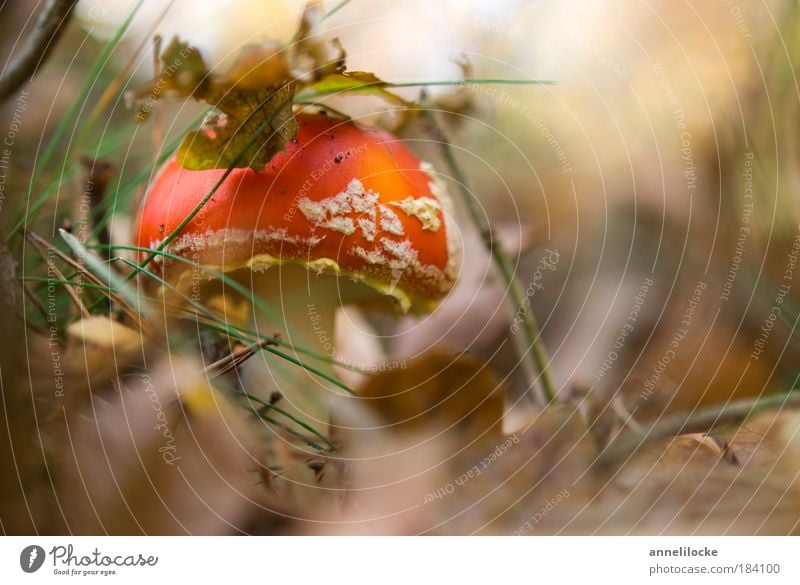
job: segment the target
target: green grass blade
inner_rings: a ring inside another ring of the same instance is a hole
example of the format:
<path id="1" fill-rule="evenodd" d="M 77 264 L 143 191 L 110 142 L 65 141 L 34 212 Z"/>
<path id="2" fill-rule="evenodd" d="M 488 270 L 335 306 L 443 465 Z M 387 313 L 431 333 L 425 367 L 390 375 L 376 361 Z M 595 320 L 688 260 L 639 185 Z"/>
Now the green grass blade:
<path id="1" fill-rule="evenodd" d="M 63 229 L 59 229 L 60 235 L 76 256 L 97 278 L 107 285 L 109 289 L 122 297 L 129 306 L 135 309 L 146 318 L 146 310 L 141 305 L 141 298 L 137 291 L 133 290 L 124 280 L 115 273 L 109 263 L 104 262 L 90 251 L 74 236 Z"/>
<path id="2" fill-rule="evenodd" d="M 377 88 L 386 89 L 413 87 L 454 86 L 483 85 L 554 85 L 559 83 L 555 80 L 535 80 L 513 79 L 490 79 L 444 80 L 419 81 L 401 82 L 388 82 L 382 81 L 358 86 L 351 89 L 343 90 L 339 88 L 320 92 L 311 90 L 298 93 L 295 97 L 295 102 L 305 103 L 316 98 L 345 93 L 363 91 L 373 86 Z"/>
<path id="3" fill-rule="evenodd" d="M 64 184 L 70 181 L 78 172 L 80 168 L 79 164 L 75 163 L 68 167 L 55 179 L 49 184 L 38 198 L 29 206 L 27 217 L 20 218 L 12 227 L 7 237 L 9 238 L 22 227 L 29 224 L 28 222 L 38 215 L 39 211 Z M 100 143 L 93 149 L 96 157 L 102 157 L 106 156 L 121 146 L 130 135 L 130 127 L 124 127 Z"/>
<path id="4" fill-rule="evenodd" d="M 94 61 L 77 94 L 64 114 L 36 164 L 29 183 L 26 200 L 26 205 L 30 201 L 34 187 L 38 180 L 39 176 L 49 163 L 59 143 L 69 127 L 75 123 L 78 115 L 87 102 L 88 95 L 97 82 L 100 73 L 108 62 L 113 52 L 117 47 L 122 37 L 129 27 L 133 19 L 143 4 L 144 0 L 139 0 L 112 37 L 106 43 L 102 51 Z M 18 233 L 19 228 L 35 219 L 38 209 L 32 213 L 27 209 L 17 214 L 22 216 L 15 221 L 10 235 Z"/>
<path id="5" fill-rule="evenodd" d="M 303 421 L 274 404 L 272 404 L 256 396 L 239 390 L 238 395 L 258 404 L 270 410 L 278 413 L 292 421 L 322 440 L 330 446 L 329 452 L 333 450 L 334 446 L 326 436 Z"/>
<path id="6" fill-rule="evenodd" d="M 100 208 L 106 212 L 102 218 L 93 228 L 90 234 L 90 238 L 95 238 L 100 231 L 105 228 L 115 212 L 128 204 L 137 187 L 155 173 L 160 166 L 175 153 L 183 138 L 184 131 L 166 146 L 154 162 L 139 172 L 120 188 L 121 176 L 117 183 L 117 189 L 114 190 L 114 195 L 103 200 Z M 196 120 L 191 126 L 195 125 Z"/>
<path id="7" fill-rule="evenodd" d="M 340 10 L 349 4 L 353 0 L 342 0 L 331 8 L 323 15 L 322 20 L 324 20 L 331 17 L 335 14 Z"/>
<path id="8" fill-rule="evenodd" d="M 257 310 L 275 320 L 279 318 L 275 312 L 263 299 L 256 295 L 248 288 L 225 274 L 207 267 L 200 267 L 204 273 L 219 281 L 244 297 L 252 300 Z M 354 372 L 365 374 L 370 373 L 362 368 L 345 363 L 325 355 L 318 354 L 307 349 L 291 345 L 277 338 L 266 338 L 246 329 L 236 326 L 236 329 L 248 336 L 242 339 L 252 342 L 259 338 L 269 340 L 280 346 L 289 347 L 296 352 L 307 356 L 321 362 L 336 365 Z M 161 256 L 192 266 L 197 263 L 183 257 L 164 251 L 158 251 L 154 249 L 134 246 L 118 245 L 110 246 L 90 246 L 90 248 L 133 251 L 144 253 L 156 252 Z M 174 286 L 158 278 L 159 282 L 174 290 Z M 220 319 L 220 323 L 231 326 Z"/>
<path id="9" fill-rule="evenodd" d="M 32 282 L 35 282 L 51 284 L 51 283 L 63 285 L 69 285 L 77 287 L 94 289 L 106 292 L 112 292 L 112 289 L 105 285 L 101 285 L 89 282 L 76 281 L 68 278 L 64 279 L 44 277 L 22 276 L 21 275 L 20 280 Z"/>
<path id="10" fill-rule="evenodd" d="M 156 274 L 127 259 L 120 258 L 121 261 L 151 278 L 157 282 L 173 291 L 197 310 L 220 324 L 226 333 L 243 341 L 253 343 L 261 337 L 253 332 L 247 337 L 234 334 L 226 322 L 202 305 Z M 355 391 L 345 384 L 326 373 L 308 364 L 270 346 L 263 346 L 263 350 L 283 358 L 295 364 L 344 390 L 350 394 L 355 396 Z M 279 340 L 273 340 L 277 343 L 287 345 Z M 250 292 L 245 287 L 241 287 L 246 292 Z M 293 346 L 293 351 L 297 351 Z"/>

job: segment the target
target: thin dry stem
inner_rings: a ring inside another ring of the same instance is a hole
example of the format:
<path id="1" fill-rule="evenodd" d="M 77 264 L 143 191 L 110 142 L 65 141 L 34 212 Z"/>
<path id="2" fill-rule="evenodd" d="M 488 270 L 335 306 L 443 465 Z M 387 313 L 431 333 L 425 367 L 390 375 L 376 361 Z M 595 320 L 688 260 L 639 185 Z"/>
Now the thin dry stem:
<path id="1" fill-rule="evenodd" d="M 41 240 L 31 236 L 33 232 L 28 232 L 28 239 L 36 249 L 39 254 L 45 261 L 49 270 L 55 274 L 61 282 L 73 303 L 79 311 L 82 318 L 88 318 L 90 314 L 74 287 L 68 283 L 66 278 L 60 269 L 56 265 L 49 253 L 47 246 L 43 244 Z"/>
<path id="2" fill-rule="evenodd" d="M 437 122 L 431 110 L 421 109 L 421 117 L 438 146 L 442 157 L 450 172 L 458 184 L 463 200 L 472 220 L 478 228 L 485 246 L 508 289 L 512 303 L 517 307 L 522 306 L 524 298 L 523 290 L 509 257 L 494 235 L 490 226 L 481 210 L 477 205 L 469 186 L 467 177 L 456 160 L 446 134 Z M 523 359 L 532 359 L 534 368 L 539 374 L 539 379 L 546 404 L 553 402 L 556 396 L 556 391 L 549 372 L 549 358 L 543 344 L 539 328 L 532 311 L 526 311 L 522 317 L 523 326 L 531 351 L 524 354 Z"/>
<path id="3" fill-rule="evenodd" d="M 796 407 L 800 406 L 800 391 L 789 391 L 791 392 L 772 395 L 761 398 L 735 401 L 722 405 L 714 405 L 696 410 L 690 413 L 682 413 L 666 417 L 644 432 L 625 434 L 608 445 L 598 459 L 597 464 L 602 467 L 627 459 L 643 446 L 656 440 L 688 433 L 708 432 L 722 425 L 739 423 L 756 413 L 775 408 Z"/>
<path id="4" fill-rule="evenodd" d="M 13 94 L 27 81 L 33 77 L 48 57 L 66 27 L 77 0 L 49 0 L 39 16 L 34 29 L 25 46 L 17 57 L 8 67 L 0 80 L 0 103 Z"/>

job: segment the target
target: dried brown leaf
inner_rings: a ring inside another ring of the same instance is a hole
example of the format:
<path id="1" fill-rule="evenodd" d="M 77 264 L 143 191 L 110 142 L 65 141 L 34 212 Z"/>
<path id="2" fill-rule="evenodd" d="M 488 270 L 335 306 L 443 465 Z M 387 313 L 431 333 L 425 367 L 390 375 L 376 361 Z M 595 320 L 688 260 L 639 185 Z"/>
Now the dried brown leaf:
<path id="1" fill-rule="evenodd" d="M 160 56 L 161 66 L 157 76 L 141 88 L 128 94 L 128 100 L 137 103 L 139 107 L 136 118 L 140 122 L 146 120 L 155 101 L 164 97 L 186 97 L 195 95 L 202 96 L 210 84 L 210 80 L 208 68 L 199 50 L 195 47 L 181 41 L 177 36 L 170 43 L 164 50 Z"/>
<path id="2" fill-rule="evenodd" d="M 466 355 L 456 355 L 443 351 L 432 351 L 402 367 L 379 373 L 370 379 L 360 393 L 367 408 L 373 411 L 388 425 L 392 432 L 427 432 L 436 433 L 446 429 L 456 431 L 464 439 L 478 437 L 484 434 L 501 435 L 505 390 L 485 363 Z"/>
<path id="3" fill-rule="evenodd" d="M 144 120 L 156 101 L 165 97 L 191 97 L 214 106 L 216 112 L 209 117 L 204 127 L 186 136 L 178 151 L 178 160 L 183 167 L 193 170 L 236 167 L 249 167 L 257 171 L 262 170 L 267 161 L 286 147 L 287 143 L 295 137 L 297 129 L 292 112 L 295 84 L 290 78 L 289 68 L 280 50 L 274 45 L 251 47 L 244 50 L 227 75 L 219 77 L 211 74 L 199 51 L 176 37 L 161 55 L 162 67 L 158 77 L 143 88 L 131 94 L 133 101 L 140 104 L 137 119 Z"/>
<path id="4" fill-rule="evenodd" d="M 249 45 L 243 48 L 238 57 L 227 73 L 226 80 L 228 84 L 239 89 L 254 89 L 280 86 L 291 78 L 290 70 L 281 46 L 276 44 L 269 43 L 258 45 Z"/>
<path id="5" fill-rule="evenodd" d="M 291 112 L 294 93 L 294 83 L 288 83 L 278 88 L 228 89 L 223 92 L 209 93 L 207 99 L 219 98 L 213 104 L 225 115 L 212 117 L 201 129 L 187 134 L 178 151 L 178 161 L 182 167 L 193 170 L 235 167 L 249 167 L 256 171 L 261 171 L 269 160 L 286 146 L 296 135 L 298 127 Z"/>

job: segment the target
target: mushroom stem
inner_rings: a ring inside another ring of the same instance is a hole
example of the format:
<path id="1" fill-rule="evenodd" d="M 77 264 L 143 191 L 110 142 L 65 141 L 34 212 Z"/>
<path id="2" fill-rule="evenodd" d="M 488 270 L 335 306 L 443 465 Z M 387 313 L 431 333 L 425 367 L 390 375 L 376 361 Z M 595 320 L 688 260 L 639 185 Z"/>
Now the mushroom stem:
<path id="1" fill-rule="evenodd" d="M 290 347 L 281 349 L 303 363 L 310 362 L 313 367 L 332 378 L 336 377 L 332 364 L 295 351 L 293 347 L 300 347 L 320 356 L 333 357 L 335 313 L 340 301 L 335 280 L 329 277 L 320 277 L 308 272 L 304 266 L 284 265 L 253 274 L 252 290 L 271 309 L 268 314 L 254 306 L 251 318 L 253 328 L 266 338 L 279 334 Z M 313 439 L 312 434 L 303 424 L 307 425 L 328 438 L 329 433 L 329 405 L 333 393 L 341 393 L 330 381 L 287 360 L 263 352 L 248 361 L 242 374 L 245 390 L 270 400 L 278 399 L 275 405 L 296 419 L 285 416 L 276 417 L 293 431 Z"/>

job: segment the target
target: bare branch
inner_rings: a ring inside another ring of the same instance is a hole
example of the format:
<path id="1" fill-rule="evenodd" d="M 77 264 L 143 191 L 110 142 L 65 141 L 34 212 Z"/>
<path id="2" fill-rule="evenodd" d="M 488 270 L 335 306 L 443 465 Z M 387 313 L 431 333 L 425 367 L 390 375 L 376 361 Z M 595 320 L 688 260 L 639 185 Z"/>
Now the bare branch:
<path id="1" fill-rule="evenodd" d="M 32 78 L 47 58 L 52 49 L 65 29 L 73 8 L 78 0 L 48 0 L 36 23 L 35 28 L 21 52 L 6 69 L 5 73 L 0 79 L 0 103 L 13 94 L 27 81 Z"/>
<path id="2" fill-rule="evenodd" d="M 770 395 L 756 399 L 746 399 L 698 409 L 689 414 L 683 413 L 667 417 L 645 431 L 627 434 L 610 443 L 599 457 L 597 463 L 600 467 L 626 460 L 644 445 L 656 440 L 688 433 L 708 432 L 717 427 L 728 424 L 740 423 L 748 417 L 765 410 L 796 407 L 800 406 L 800 391 L 791 391 L 787 393 Z"/>

